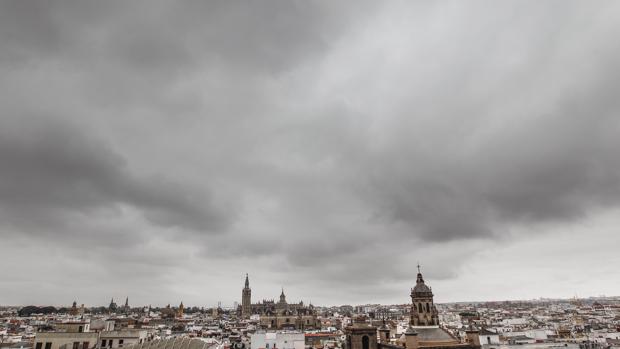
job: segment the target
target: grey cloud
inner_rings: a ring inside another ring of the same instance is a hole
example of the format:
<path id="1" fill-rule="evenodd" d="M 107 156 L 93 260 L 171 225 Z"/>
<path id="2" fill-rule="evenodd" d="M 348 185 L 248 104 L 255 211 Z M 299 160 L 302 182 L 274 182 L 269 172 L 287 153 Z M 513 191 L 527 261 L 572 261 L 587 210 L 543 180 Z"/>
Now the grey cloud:
<path id="1" fill-rule="evenodd" d="M 145 218 L 156 224 L 166 226 L 177 226 L 205 232 L 218 232 L 226 228 L 231 213 L 218 209 L 205 192 L 195 191 L 160 177 L 141 177 L 131 173 L 125 160 L 102 142 L 90 138 L 85 131 L 65 122 L 42 118 L 26 116 L 20 119 L 7 118 L 3 120 L 0 132 L 0 161 L 2 165 L 0 172 L 0 204 L 6 222 L 19 228 L 21 224 L 29 225 L 40 223 L 43 229 L 47 223 L 58 223 L 61 228 L 72 213 L 79 212 L 86 215 L 95 214 L 102 209 L 110 210 L 121 204 L 129 205 L 144 213 Z"/>
<path id="2" fill-rule="evenodd" d="M 7 77 L 0 82 L 0 211 L 3 235 L 15 256 L 33 244 L 47 244 L 68 255 L 54 263 L 71 263 L 85 257 L 97 276 L 110 277 L 110 288 L 97 291 L 97 297 L 120 288 L 141 289 L 122 266 L 130 265 L 151 278 L 149 285 L 176 281 L 187 289 L 166 288 L 166 298 L 183 295 L 200 303 L 237 300 L 230 292 L 239 286 L 228 276 L 260 273 L 266 280 L 282 282 L 318 302 L 389 300 L 406 302 L 406 291 L 415 277 L 415 262 L 420 260 L 432 285 L 457 280 L 481 251 L 547 235 L 553 226 L 567 228 L 618 207 L 620 182 L 618 103 L 618 43 L 609 39 L 617 34 L 620 10 L 612 1 L 593 7 L 577 2 L 516 2 L 500 6 L 490 2 L 437 4 L 298 2 L 275 3 L 207 2 L 96 2 L 79 4 L 8 1 L 0 11 L 0 69 Z M 198 289 L 216 276 L 227 292 Z M 459 298 L 455 290 L 444 290 L 453 298 Z M 20 271 L 30 273 L 34 269 L 26 264 Z"/>
<path id="3" fill-rule="evenodd" d="M 119 63 L 140 73 L 163 74 L 201 65 L 207 62 L 218 65 L 231 65 L 238 69 L 258 70 L 273 73 L 282 72 L 329 49 L 330 42 L 345 30 L 348 23 L 355 20 L 354 14 L 360 14 L 361 9 L 371 7 L 369 3 L 359 2 L 357 11 L 351 11 L 348 7 L 337 4 L 310 2 L 263 3 L 218 1 L 207 4 L 196 2 L 175 3 L 160 1 L 139 3 L 113 2 L 113 4 L 81 3 L 68 6 L 64 3 L 10 1 L 3 4 L 2 18 L 4 37 L 10 50 L 4 54 L 30 59 L 86 59 L 92 63 Z"/>

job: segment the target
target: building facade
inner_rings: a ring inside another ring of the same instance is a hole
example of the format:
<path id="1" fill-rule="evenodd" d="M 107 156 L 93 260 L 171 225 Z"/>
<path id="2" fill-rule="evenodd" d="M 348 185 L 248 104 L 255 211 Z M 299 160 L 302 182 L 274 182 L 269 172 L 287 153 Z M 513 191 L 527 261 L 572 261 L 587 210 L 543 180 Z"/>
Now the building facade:
<path id="1" fill-rule="evenodd" d="M 320 321 L 312 304 L 305 306 L 303 302 L 289 304 L 286 299 L 283 288 L 277 302 L 270 300 L 264 300 L 261 302 L 251 304 L 251 290 L 249 284 L 249 276 L 246 274 L 245 284 L 242 290 L 242 302 L 238 309 L 238 314 L 243 317 L 247 318 L 252 315 L 260 315 L 260 327 L 267 329 L 320 329 Z"/>
<path id="2" fill-rule="evenodd" d="M 304 333 L 300 332 L 288 332 L 284 333 L 280 332 L 266 332 L 261 333 L 255 333 L 251 335 L 251 349 L 305 349 L 305 342 Z"/>

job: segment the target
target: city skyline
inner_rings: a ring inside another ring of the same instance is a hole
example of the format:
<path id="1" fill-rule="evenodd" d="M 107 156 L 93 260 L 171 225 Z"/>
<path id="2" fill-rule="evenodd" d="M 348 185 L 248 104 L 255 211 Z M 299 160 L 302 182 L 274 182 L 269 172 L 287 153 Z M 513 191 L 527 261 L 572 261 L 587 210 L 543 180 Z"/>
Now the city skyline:
<path id="1" fill-rule="evenodd" d="M 602 294 L 594 295 L 578 295 L 576 294 L 572 297 L 539 297 L 528 299 L 497 299 L 475 300 L 462 300 L 443 302 L 437 302 L 437 304 L 479 304 L 490 303 L 513 302 L 560 301 L 567 301 L 601 299 L 615 299 L 620 298 L 618 295 L 606 295 Z M 386 306 L 407 304 L 407 302 L 383 303 L 364 302 L 358 303 L 326 304 L 314 304 L 314 302 L 306 300 L 302 297 L 298 299 L 293 299 L 293 303 L 299 301 L 305 304 L 312 304 L 319 307 L 333 307 L 349 305 L 353 306 L 374 305 L 378 304 Z M 237 309 L 242 303 L 243 296 L 227 303 L 220 300 L 213 304 L 204 304 L 199 302 L 198 304 L 186 304 L 187 307 L 210 308 L 222 307 L 224 309 Z M 129 304 L 130 308 L 150 307 L 163 308 L 169 306 L 173 308 L 177 308 L 178 304 L 171 302 L 142 303 L 138 299 L 135 304 Z M 86 304 L 78 302 L 76 297 L 73 302 L 79 305 L 89 308 L 93 308 L 101 307 L 108 308 L 111 303 L 117 304 L 117 300 L 125 299 L 125 306 L 129 301 L 129 296 L 116 297 L 112 296 L 109 303 L 95 304 Z M 69 306 L 64 303 L 56 303 L 38 304 L 0 304 L 0 307 L 7 306 L 16 306 L 20 307 L 29 305 L 42 306 L 53 306 L 61 308 L 65 308 Z M 274 301 L 279 297 L 273 296 L 266 296 L 264 297 L 259 297 L 259 302 L 266 301 Z M 280 286 L 280 292 L 286 293 L 284 286 Z"/>
<path id="2" fill-rule="evenodd" d="M 177 302 L 204 305 L 240 301 L 244 275 L 249 272 L 255 299 L 276 298 L 282 285 L 292 299 L 324 304 L 405 303 L 416 278 L 418 261 L 439 302 L 620 295 L 620 155 L 620 41 L 620 2 L 551 1 L 410 2 L 392 1 L 209 2 L 161 1 L 112 2 L 6 1 L 0 2 L 0 262 L 0 304 L 97 304 L 119 296 L 150 304 Z"/>
<path id="3" fill-rule="evenodd" d="M 614 295 L 574 295 L 573 297 L 567 298 L 552 298 L 541 297 L 529 299 L 508 299 L 486 300 L 465 300 L 446 302 L 435 302 L 438 304 L 448 305 L 453 304 L 488 304 L 508 302 L 512 302 L 516 303 L 520 302 L 555 301 L 573 301 L 584 300 L 607 299 L 620 299 L 620 296 Z M 128 295 L 121 297 L 111 297 L 109 303 L 103 304 L 86 304 L 78 302 L 77 299 L 73 301 L 73 306 L 83 306 L 87 308 L 111 308 L 112 304 L 120 309 L 124 308 L 139 308 L 146 307 L 163 308 L 167 307 L 178 308 L 179 305 L 174 302 L 162 302 L 151 304 L 142 304 L 138 299 L 135 304 L 130 304 Z M 246 282 L 242 291 L 242 296 L 228 304 L 219 301 L 215 304 L 185 304 L 185 308 L 194 307 L 207 309 L 220 307 L 223 309 L 243 311 L 243 296 L 248 288 L 252 289 L 248 281 L 249 274 L 246 274 Z M 302 298 L 296 299 L 288 299 L 288 304 L 293 304 L 302 303 L 306 306 L 312 304 L 313 306 L 324 307 L 357 306 L 371 305 L 392 306 L 401 306 L 409 302 L 399 302 L 388 304 L 365 302 L 360 303 L 324 304 L 315 304 L 311 301 L 306 301 Z M 278 298 L 286 294 L 284 286 L 280 286 L 281 295 L 277 296 L 252 298 L 260 303 L 263 302 L 277 302 Z M 60 303 L 58 304 L 0 304 L 0 307 L 15 306 L 21 307 L 29 305 L 42 306 L 54 306 L 60 308 L 68 308 L 67 304 Z M 116 301 L 124 299 L 123 307 Z M 251 302 L 250 297 L 247 302 Z M 184 303 L 181 299 L 180 303 Z"/>

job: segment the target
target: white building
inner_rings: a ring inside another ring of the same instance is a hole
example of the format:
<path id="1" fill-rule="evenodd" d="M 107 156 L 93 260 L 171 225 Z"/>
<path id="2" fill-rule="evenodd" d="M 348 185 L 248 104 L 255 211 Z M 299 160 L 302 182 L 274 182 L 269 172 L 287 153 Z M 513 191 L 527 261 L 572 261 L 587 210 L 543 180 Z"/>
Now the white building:
<path id="1" fill-rule="evenodd" d="M 251 349 L 305 349 L 305 337 L 303 333 L 299 332 L 267 332 L 265 333 L 256 333 L 251 335 Z"/>
<path id="2" fill-rule="evenodd" d="M 498 333 L 493 332 L 486 329 L 482 329 L 479 333 L 479 343 L 484 346 L 487 345 L 497 345 L 501 344 L 500 337 Z"/>
<path id="3" fill-rule="evenodd" d="M 35 337 L 34 345 L 34 349 L 91 349 L 96 346 L 99 334 L 95 332 L 38 332 Z"/>
<path id="4" fill-rule="evenodd" d="M 115 349 L 117 348 L 121 348 L 128 345 L 144 343 L 148 338 L 148 330 L 130 329 L 124 329 L 126 330 L 105 331 L 100 333 L 99 342 L 99 348 L 111 348 Z"/>

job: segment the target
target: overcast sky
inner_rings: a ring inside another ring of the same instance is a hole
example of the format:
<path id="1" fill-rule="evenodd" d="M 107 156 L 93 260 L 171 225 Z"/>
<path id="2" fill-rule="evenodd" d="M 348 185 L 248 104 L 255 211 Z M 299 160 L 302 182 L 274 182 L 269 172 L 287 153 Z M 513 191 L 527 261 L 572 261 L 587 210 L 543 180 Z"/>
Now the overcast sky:
<path id="1" fill-rule="evenodd" d="M 129 297 L 131 305 L 180 303 L 202 306 L 240 302 L 245 272 L 249 273 L 254 300 L 277 297 L 283 286 L 289 300 L 318 304 L 407 303 L 418 260 L 438 302 L 608 295 L 620 295 L 620 1 L 427 1 L 258 1 L 12 1 L 0 2 L 0 304 L 104 304 Z"/>

